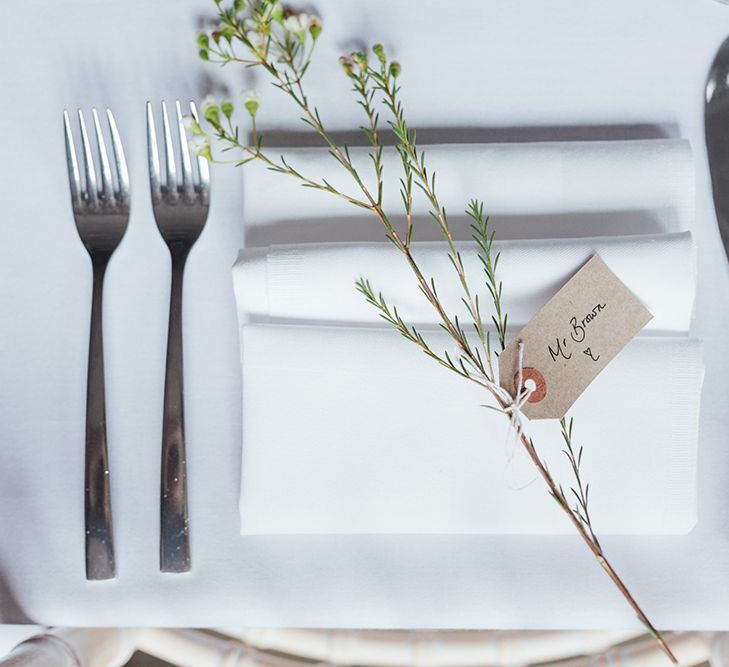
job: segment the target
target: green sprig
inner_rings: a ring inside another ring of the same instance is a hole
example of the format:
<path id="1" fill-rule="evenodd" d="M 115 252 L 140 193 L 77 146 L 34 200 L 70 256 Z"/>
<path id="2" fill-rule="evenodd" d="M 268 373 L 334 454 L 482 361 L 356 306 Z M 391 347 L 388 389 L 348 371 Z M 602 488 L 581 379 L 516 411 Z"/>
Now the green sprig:
<path id="1" fill-rule="evenodd" d="M 562 436 L 565 446 L 563 452 L 568 459 L 575 479 L 576 487 L 571 487 L 570 491 L 574 499 L 573 510 L 588 531 L 595 545 L 600 549 L 600 543 L 593 529 L 588 507 L 589 495 L 589 483 L 585 484 L 582 479 L 581 470 L 583 447 L 574 448 L 572 439 L 573 427 L 573 417 L 567 422 L 564 417 L 560 421 Z M 560 486 L 563 498 L 567 501 L 565 495 Z"/>
<path id="2" fill-rule="evenodd" d="M 310 66 L 314 49 L 323 28 L 320 19 L 284 10 L 277 0 L 236 0 L 227 8 L 221 0 L 215 0 L 221 27 L 209 34 L 198 35 L 197 44 L 201 59 L 224 65 L 232 63 L 265 71 L 274 87 L 288 96 L 300 112 L 302 121 L 319 135 L 332 158 L 349 174 L 359 194 L 344 193 L 327 181 L 303 174 L 283 157 L 267 153 L 256 127 L 259 99 L 251 97 L 246 107 L 251 125 L 251 142 L 240 139 L 244 135 L 233 121 L 234 111 L 231 101 L 203 112 L 212 127 L 212 136 L 225 151 L 239 150 L 243 157 L 232 161 L 236 166 L 259 160 L 271 170 L 297 179 L 302 186 L 329 193 L 373 214 L 383 226 L 386 238 L 403 255 L 423 295 L 436 312 L 439 326 L 454 340 L 458 353 L 436 353 L 418 328 L 408 324 L 393 305 L 363 277 L 356 282 L 356 288 L 387 323 L 436 362 L 465 379 L 475 382 L 493 394 L 496 410 L 504 412 L 506 405 L 495 388 L 496 377 L 493 369 L 490 331 L 484 326 L 478 293 L 473 289 L 451 231 L 448 213 L 437 197 L 436 174 L 427 164 L 425 152 L 418 148 L 416 131 L 408 126 L 399 93 L 402 68 L 398 62 L 389 59 L 381 43 L 372 48 L 374 59 L 359 51 L 339 59 L 343 74 L 349 79 L 366 121 L 361 128 L 369 146 L 376 187 L 371 190 L 351 160 L 349 148 L 338 144 L 324 124 L 318 110 L 309 102 L 302 81 Z M 520 441 L 551 493 L 603 568 L 669 658 L 676 659 L 607 560 L 594 533 L 588 509 L 589 487 L 581 478 L 582 447 L 575 451 L 572 441 L 572 422 L 562 421 L 562 436 L 577 485 L 571 490 L 575 503 L 570 502 L 539 456 L 532 440 L 520 433 Z M 428 204 L 430 217 L 447 244 L 448 256 L 461 289 L 461 300 L 479 344 L 473 345 L 459 316 L 448 312 L 439 297 L 435 280 L 425 275 L 412 252 L 413 203 L 415 195 L 424 197 Z M 466 210 L 493 309 L 490 318 L 502 351 L 505 346 L 508 317 L 502 305 L 502 283 L 498 278 L 499 253 L 493 254 L 494 235 L 481 202 L 472 199 Z M 386 111 L 401 164 L 400 193 L 405 215 L 405 230 L 397 227 L 383 205 L 384 177 L 383 150 L 378 103 Z M 196 129 L 196 140 L 211 160 L 209 136 Z"/>

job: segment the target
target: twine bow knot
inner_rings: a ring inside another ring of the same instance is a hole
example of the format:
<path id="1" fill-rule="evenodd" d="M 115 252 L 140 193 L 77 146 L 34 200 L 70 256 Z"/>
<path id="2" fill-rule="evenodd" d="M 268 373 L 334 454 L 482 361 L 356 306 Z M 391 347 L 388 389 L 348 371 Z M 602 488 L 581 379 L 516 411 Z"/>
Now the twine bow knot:
<path id="1" fill-rule="evenodd" d="M 518 346 L 516 395 L 512 396 L 509 392 L 498 384 L 494 383 L 492 389 L 502 404 L 502 411 L 510 417 L 510 425 L 507 435 L 507 441 L 512 434 L 515 441 L 523 434 L 523 423 L 524 415 L 522 409 L 528 403 L 529 399 L 534 392 L 536 388 L 523 383 L 523 357 L 524 345 L 523 341 L 519 341 Z"/>

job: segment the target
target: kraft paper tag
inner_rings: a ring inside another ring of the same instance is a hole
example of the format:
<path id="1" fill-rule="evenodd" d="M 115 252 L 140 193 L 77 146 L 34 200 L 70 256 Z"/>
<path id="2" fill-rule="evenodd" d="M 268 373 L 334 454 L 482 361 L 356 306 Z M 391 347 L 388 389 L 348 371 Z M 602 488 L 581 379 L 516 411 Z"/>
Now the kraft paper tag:
<path id="1" fill-rule="evenodd" d="M 521 411 L 530 419 L 560 419 L 594 379 L 630 340 L 652 319 L 652 315 L 608 267 L 598 255 L 594 255 L 531 320 L 499 356 L 499 383 L 514 397 L 517 388 L 519 341 L 523 342 L 522 385 L 533 387 L 533 392 Z"/>

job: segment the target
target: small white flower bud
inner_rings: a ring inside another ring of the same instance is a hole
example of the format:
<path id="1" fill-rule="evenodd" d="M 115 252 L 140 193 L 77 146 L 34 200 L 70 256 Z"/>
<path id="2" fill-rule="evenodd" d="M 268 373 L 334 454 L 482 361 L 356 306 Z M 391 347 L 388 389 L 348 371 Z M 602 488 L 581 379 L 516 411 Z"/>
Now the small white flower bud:
<path id="1" fill-rule="evenodd" d="M 210 148 L 210 137 L 205 134 L 202 134 L 194 136 L 189 139 L 188 143 L 190 147 L 195 153 L 202 154 L 205 150 Z"/>
<path id="2" fill-rule="evenodd" d="M 203 100 L 201 104 L 202 110 L 204 115 L 209 109 L 218 107 L 218 102 L 216 98 L 212 94 L 208 94 Z"/>
<path id="3" fill-rule="evenodd" d="M 283 25 L 286 30 L 301 36 L 308 30 L 310 23 L 310 18 L 308 14 L 304 13 L 292 14 L 286 17 L 283 21 Z"/>
<path id="4" fill-rule="evenodd" d="M 203 133 L 195 135 L 189 139 L 188 144 L 193 151 L 199 156 L 209 161 L 213 161 L 211 146 L 211 141 L 209 136 Z"/>
<path id="5" fill-rule="evenodd" d="M 322 25 L 320 17 L 312 14 L 309 18 L 309 23 L 308 28 L 311 35 L 314 40 L 318 38 L 322 31 Z"/>
<path id="6" fill-rule="evenodd" d="M 251 116 L 254 117 L 257 111 L 260 106 L 260 98 L 257 92 L 253 90 L 246 90 L 241 93 L 241 99 L 244 106 L 248 111 Z"/>

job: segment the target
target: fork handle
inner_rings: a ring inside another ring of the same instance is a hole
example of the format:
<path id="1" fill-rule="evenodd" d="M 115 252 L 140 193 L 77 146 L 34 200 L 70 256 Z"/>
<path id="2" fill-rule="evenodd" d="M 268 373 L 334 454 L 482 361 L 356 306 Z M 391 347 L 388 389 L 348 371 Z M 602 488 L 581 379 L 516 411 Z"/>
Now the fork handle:
<path id="1" fill-rule="evenodd" d="M 165 386 L 164 401 L 161 481 L 160 570 L 164 572 L 185 572 L 191 570 L 190 553 L 184 420 L 183 363 L 182 338 L 182 307 L 183 277 L 186 255 L 173 251 Z"/>
<path id="2" fill-rule="evenodd" d="M 92 580 L 110 579 L 115 577 L 115 561 L 113 539 L 106 423 L 103 338 L 102 331 L 103 289 L 106 259 L 93 259 L 93 284 L 87 386 L 85 462 L 85 518 L 86 540 L 86 578 Z"/>

